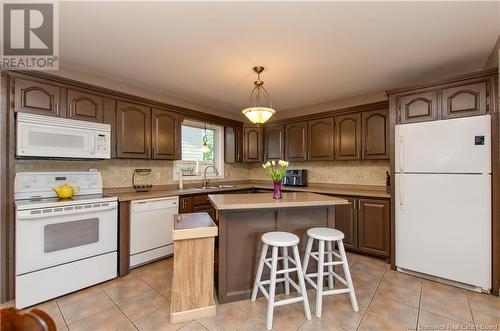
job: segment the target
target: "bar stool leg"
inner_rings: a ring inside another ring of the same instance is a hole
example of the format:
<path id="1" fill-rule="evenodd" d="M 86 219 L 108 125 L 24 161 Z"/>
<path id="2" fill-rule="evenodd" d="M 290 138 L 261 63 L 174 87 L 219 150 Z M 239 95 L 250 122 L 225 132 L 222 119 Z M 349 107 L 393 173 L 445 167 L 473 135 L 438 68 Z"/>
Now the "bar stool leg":
<path id="1" fill-rule="evenodd" d="M 318 264 L 317 277 L 317 282 L 316 305 L 316 315 L 319 319 L 320 318 L 322 313 L 322 304 L 323 288 L 324 266 L 324 259 L 325 241 L 323 240 L 319 240 Z"/>
<path id="2" fill-rule="evenodd" d="M 301 266 L 300 257 L 297 244 L 293 248 L 294 259 L 296 262 L 297 272 L 297 276 L 299 281 L 299 285 L 303 299 L 303 303 L 306 316 L 307 320 L 311 320 L 311 313 L 309 304 L 308 299 L 307 290 L 305 285 L 305 281 L 303 273 L 301 271 Z"/>
<path id="3" fill-rule="evenodd" d="M 267 255 L 268 246 L 267 244 L 263 244 L 258 266 L 256 276 L 254 283 L 254 287 L 253 287 L 251 299 L 252 301 L 256 301 L 257 294 L 259 289 L 258 284 L 261 280 L 263 270 L 264 262 L 265 259 Z"/>
<path id="4" fill-rule="evenodd" d="M 274 304 L 275 298 L 276 275 L 277 271 L 278 246 L 272 246 L 272 256 L 270 286 L 269 291 L 269 295 L 266 326 L 268 330 L 272 330 Z"/>
<path id="5" fill-rule="evenodd" d="M 336 243 L 338 244 L 340 254 L 343 262 L 342 266 L 343 266 L 344 273 L 346 281 L 350 290 L 349 292 L 352 308 L 355 312 L 359 312 L 357 301 L 351 276 L 348 264 L 347 258 L 342 240 L 340 240 Z"/>
<path id="6" fill-rule="evenodd" d="M 307 272 L 307 269 L 310 255 L 312 250 L 312 247 L 314 239 L 310 237 L 309 236 L 308 241 L 306 246 L 306 250 L 304 256 L 303 268 L 303 272 L 304 276 Z"/>
<path id="7" fill-rule="evenodd" d="M 284 269 L 288 269 L 288 248 L 286 247 L 282 247 L 283 263 L 283 267 Z M 284 272 L 285 283 L 285 294 L 288 295 L 290 294 L 290 289 L 289 274 L 287 271 L 285 274 Z"/>
<path id="8" fill-rule="evenodd" d="M 333 249 L 332 245 L 333 246 L 331 241 L 327 241 L 326 243 L 327 247 L 327 252 L 328 250 L 327 257 L 327 261 L 330 263 L 328 266 L 328 285 L 329 289 L 333 289 L 334 288 L 333 269 L 333 265 L 331 265 L 332 261 L 333 263 L 333 254 L 331 253 Z"/>

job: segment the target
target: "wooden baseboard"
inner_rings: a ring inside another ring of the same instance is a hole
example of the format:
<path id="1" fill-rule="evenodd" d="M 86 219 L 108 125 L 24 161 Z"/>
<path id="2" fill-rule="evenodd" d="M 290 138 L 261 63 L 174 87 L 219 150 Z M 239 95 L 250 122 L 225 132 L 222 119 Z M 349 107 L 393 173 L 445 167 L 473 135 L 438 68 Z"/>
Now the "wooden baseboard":
<path id="1" fill-rule="evenodd" d="M 171 323 L 177 323 L 190 320 L 201 318 L 213 316 L 216 314 L 216 307 L 217 306 L 214 305 L 205 307 L 179 312 L 171 312 Z"/>

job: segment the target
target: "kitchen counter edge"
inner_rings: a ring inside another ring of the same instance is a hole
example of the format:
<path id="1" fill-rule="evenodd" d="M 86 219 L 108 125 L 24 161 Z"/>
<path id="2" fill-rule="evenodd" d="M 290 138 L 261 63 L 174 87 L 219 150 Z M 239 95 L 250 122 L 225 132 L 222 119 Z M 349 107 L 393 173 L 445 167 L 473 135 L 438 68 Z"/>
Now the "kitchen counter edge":
<path id="1" fill-rule="evenodd" d="M 265 189 L 272 190 L 272 183 L 259 182 L 239 183 L 224 182 L 225 185 L 234 185 L 234 187 L 226 188 L 217 188 L 204 190 L 188 188 L 181 189 L 175 188 L 155 189 L 148 192 L 136 192 L 132 189 L 126 188 L 112 188 L 104 190 L 104 195 L 117 197 L 118 201 L 122 202 L 138 200 L 159 198 L 173 196 L 195 195 L 237 191 L 252 189 Z M 330 185 L 324 184 L 317 185 L 311 184 L 305 187 L 295 187 L 283 186 L 283 191 L 300 192 L 307 192 L 314 193 L 335 195 L 390 199 L 390 193 L 386 193 L 384 186 L 371 186 L 371 188 L 367 185 L 354 185 L 342 184 L 340 187 L 335 184 Z"/>

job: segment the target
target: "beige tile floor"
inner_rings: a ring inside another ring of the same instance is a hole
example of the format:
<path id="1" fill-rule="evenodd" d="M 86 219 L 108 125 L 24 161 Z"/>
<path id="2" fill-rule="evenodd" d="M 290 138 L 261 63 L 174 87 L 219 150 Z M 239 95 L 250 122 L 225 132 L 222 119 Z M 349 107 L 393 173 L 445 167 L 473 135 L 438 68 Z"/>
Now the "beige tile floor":
<path id="1" fill-rule="evenodd" d="M 415 325 L 423 330 L 478 330 L 500 330 L 500 298 L 476 293 L 391 271 L 386 263 L 380 260 L 359 255 L 349 254 L 349 261 L 360 309 L 357 313 L 352 311 L 348 294 L 325 297 L 323 303 L 323 318 L 314 318 L 310 322 L 305 319 L 301 303 L 276 307 L 274 319 L 274 330 L 286 331 L 291 330 L 415 330 Z M 169 323 L 171 274 L 173 259 L 169 258 L 134 270 L 129 275 L 38 305 L 53 317 L 59 330 L 179 330 L 185 331 L 254 330 L 265 330 L 266 302 L 262 297 L 254 303 L 249 300 L 217 306 L 217 316 L 176 324 Z M 311 289 L 309 293 L 311 308 L 314 314 L 314 293 Z"/>

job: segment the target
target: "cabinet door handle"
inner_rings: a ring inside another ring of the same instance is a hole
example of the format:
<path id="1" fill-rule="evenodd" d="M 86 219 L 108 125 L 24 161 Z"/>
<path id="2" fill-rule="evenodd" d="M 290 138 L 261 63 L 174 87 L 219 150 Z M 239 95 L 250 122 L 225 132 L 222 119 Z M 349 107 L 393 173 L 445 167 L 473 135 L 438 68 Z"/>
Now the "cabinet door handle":
<path id="1" fill-rule="evenodd" d="M 155 148 L 152 148 L 152 150 L 151 154 L 153 158 L 156 156 L 155 152 L 156 154 Z"/>
<path id="2" fill-rule="evenodd" d="M 356 156 L 359 160 L 360 156 L 360 149 L 358 148 L 356 154 Z"/>
<path id="3" fill-rule="evenodd" d="M 356 204 L 357 206 L 357 201 L 355 200 L 352 201 L 352 206 L 354 211 L 357 209 Z"/>
<path id="4" fill-rule="evenodd" d="M 362 157 L 364 160 L 366 151 L 365 147 L 362 151 Z"/>
<path id="5" fill-rule="evenodd" d="M 361 210 L 361 200 L 358 200 L 358 210 Z"/>
<path id="6" fill-rule="evenodd" d="M 55 106 L 56 106 L 56 112 L 55 113 L 58 118 L 59 116 L 59 105 L 57 102 Z"/>

